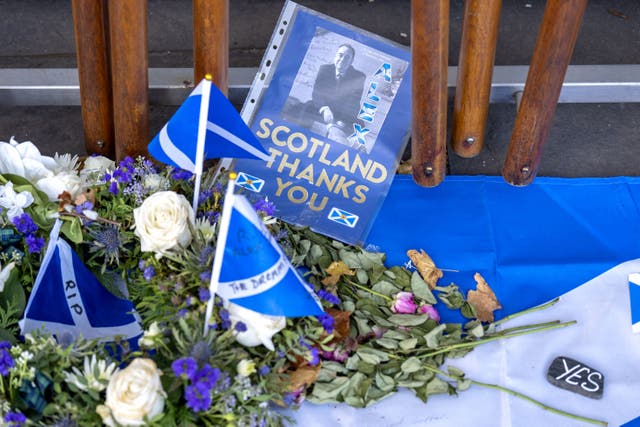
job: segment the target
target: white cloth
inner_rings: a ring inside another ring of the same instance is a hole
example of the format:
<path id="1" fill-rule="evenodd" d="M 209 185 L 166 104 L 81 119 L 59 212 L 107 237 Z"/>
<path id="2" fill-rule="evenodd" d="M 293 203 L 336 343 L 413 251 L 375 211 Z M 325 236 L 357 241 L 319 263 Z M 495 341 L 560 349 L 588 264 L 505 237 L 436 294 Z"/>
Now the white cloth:
<path id="1" fill-rule="evenodd" d="M 450 364 L 463 369 L 469 378 L 513 389 L 551 406 L 579 415 L 606 421 L 612 426 L 620 426 L 640 416 L 640 335 L 632 333 L 628 281 L 628 274 L 640 271 L 640 259 L 621 264 L 562 296 L 560 301 L 552 307 L 509 321 L 504 327 L 538 323 L 556 320 L 566 321 L 577 320 L 578 324 L 560 329 L 513 338 L 482 345 L 463 358 L 450 360 Z M 548 412 L 530 403 L 496 390 L 473 385 L 469 390 L 460 393 L 458 397 L 442 395 L 431 397 L 425 405 L 409 391 L 404 390 L 369 408 L 356 409 L 343 405 L 316 405 L 306 402 L 297 412 L 287 412 L 294 417 L 298 425 L 307 427 L 332 425 L 389 427 L 393 426 L 464 427 L 578 427 L 591 425 Z M 604 394 L 599 401 L 556 387 L 546 380 L 548 366 L 557 356 L 568 356 L 604 373 Z"/>

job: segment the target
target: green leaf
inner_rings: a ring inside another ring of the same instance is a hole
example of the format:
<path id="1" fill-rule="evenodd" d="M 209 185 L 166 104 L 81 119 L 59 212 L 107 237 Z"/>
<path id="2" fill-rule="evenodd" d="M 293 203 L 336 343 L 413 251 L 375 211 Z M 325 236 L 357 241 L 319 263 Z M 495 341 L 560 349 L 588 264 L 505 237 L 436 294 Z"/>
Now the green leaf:
<path id="1" fill-rule="evenodd" d="M 389 360 L 389 356 L 387 352 L 369 347 L 366 346 L 362 346 L 358 348 L 357 354 L 364 359 L 365 355 L 371 357 L 375 357 L 379 361 L 375 363 L 378 363 L 381 361 L 385 362 Z"/>
<path id="2" fill-rule="evenodd" d="M 77 244 L 81 243 L 83 240 L 82 227 L 79 218 L 74 218 L 63 222 L 61 229 L 62 234 L 64 234 L 68 239 Z"/>
<path id="3" fill-rule="evenodd" d="M 453 377 L 459 380 L 463 378 L 464 378 L 465 374 L 462 370 L 453 366 L 448 366 L 447 369 L 449 376 Z"/>
<path id="4" fill-rule="evenodd" d="M 19 279 L 19 272 L 17 268 L 14 268 L 11 272 L 5 284 L 3 292 L 0 293 L 0 306 L 6 310 L 10 301 L 16 311 L 21 314 L 24 310 L 26 306 L 26 296 Z"/>
<path id="5" fill-rule="evenodd" d="M 394 390 L 396 387 L 396 383 L 393 378 L 380 372 L 377 372 L 374 378 L 375 384 L 381 391 L 388 392 Z"/>
<path id="6" fill-rule="evenodd" d="M 416 338 L 410 338 L 400 342 L 399 345 L 402 350 L 406 351 L 414 349 L 418 343 L 418 339 Z"/>
<path id="7" fill-rule="evenodd" d="M 423 335 L 426 341 L 427 348 L 437 348 L 439 345 L 439 339 L 446 327 L 444 323 L 431 330 L 428 334 Z"/>
<path id="8" fill-rule="evenodd" d="M 365 285 L 369 282 L 369 276 L 366 271 L 362 269 L 358 269 L 357 271 L 356 269 L 356 277 L 359 283 Z"/>
<path id="9" fill-rule="evenodd" d="M 425 314 L 414 315 L 410 314 L 394 314 L 389 317 L 388 320 L 393 323 L 400 326 L 415 326 L 420 325 L 429 319 L 429 315 Z"/>
<path id="10" fill-rule="evenodd" d="M 378 282 L 371 288 L 371 289 L 382 294 L 390 297 L 400 292 L 400 289 L 396 287 L 396 286 L 389 282 L 383 280 Z"/>
<path id="11" fill-rule="evenodd" d="M 434 377 L 427 385 L 427 395 L 432 395 L 436 394 L 449 393 L 449 384 L 443 380 L 438 377 Z"/>
<path id="12" fill-rule="evenodd" d="M 402 363 L 401 368 L 402 372 L 407 374 L 410 373 L 416 372 L 422 369 L 422 364 L 418 358 L 416 357 L 410 357 Z"/>
<path id="13" fill-rule="evenodd" d="M 362 266 L 356 254 L 355 254 L 344 249 L 339 250 L 339 256 L 340 258 L 349 268 L 354 269 L 362 268 Z"/>
<path id="14" fill-rule="evenodd" d="M 387 349 L 394 350 L 398 348 L 399 343 L 395 340 L 383 337 L 383 338 L 376 339 L 374 342 L 382 347 L 386 348 Z"/>
<path id="15" fill-rule="evenodd" d="M 475 308 L 469 302 L 465 301 L 464 302 L 460 310 L 461 314 L 465 317 L 470 319 L 474 319 L 478 317 L 477 316 Z"/>
<path id="16" fill-rule="evenodd" d="M 13 345 L 17 342 L 15 337 L 14 334 L 7 330 L 2 328 L 0 328 L 0 341 L 7 341 Z"/>
<path id="17" fill-rule="evenodd" d="M 429 304 L 434 305 L 438 302 L 426 283 L 421 277 L 417 271 L 412 273 L 411 280 L 411 288 L 414 295 Z"/>
<path id="18" fill-rule="evenodd" d="M 322 383 L 316 382 L 313 388 L 312 396 L 313 396 L 312 402 L 320 403 L 338 402 L 343 401 L 337 397 L 346 389 L 349 384 L 349 379 L 346 377 L 337 377 L 334 381 L 327 383 Z"/>

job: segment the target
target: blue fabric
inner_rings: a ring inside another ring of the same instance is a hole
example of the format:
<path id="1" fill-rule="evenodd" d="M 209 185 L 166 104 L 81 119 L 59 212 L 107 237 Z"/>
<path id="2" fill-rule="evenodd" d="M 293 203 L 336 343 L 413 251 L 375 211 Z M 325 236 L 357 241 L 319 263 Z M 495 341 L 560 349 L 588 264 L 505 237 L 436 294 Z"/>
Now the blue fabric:
<path id="1" fill-rule="evenodd" d="M 439 187 L 424 188 L 415 184 L 410 176 L 397 176 L 366 241 L 387 254 L 387 265 L 402 265 L 408 261 L 406 250 L 423 248 L 440 268 L 454 269 L 460 272 L 446 272 L 440 284 L 456 283 L 464 290 L 475 287 L 473 273 L 480 272 L 494 290 L 504 308 L 495 314 L 498 318 L 547 301 L 572 289 L 622 262 L 640 257 L 640 178 L 619 177 L 613 178 L 538 178 L 528 187 L 509 186 L 501 177 L 467 176 L 448 176 Z"/>
<path id="2" fill-rule="evenodd" d="M 320 315 L 324 313 L 317 297 L 299 276 L 274 239 L 270 235 L 250 203 L 242 196 L 236 195 L 230 214 L 227 237 L 225 241 L 218 241 L 224 248 L 219 279 L 220 285 L 219 294 L 234 303 L 254 311 L 268 315 L 294 317 L 313 315 Z M 255 292 L 255 296 L 248 294 Z"/>
<path id="3" fill-rule="evenodd" d="M 195 164 L 199 116 L 202 94 L 200 92 L 191 94 L 184 102 L 166 124 L 163 130 L 174 145 Z M 235 108 L 222 92 L 215 85 L 211 84 L 208 115 L 208 121 L 217 125 L 244 141 L 267 156 L 267 152 L 262 146 L 253 133 L 244 122 Z M 247 158 L 256 159 L 257 157 L 222 136 L 207 129 L 205 140 L 204 159 L 228 157 L 233 158 Z M 160 143 L 161 132 L 148 144 L 148 151 L 155 159 L 165 164 L 180 168 L 170 154 L 164 151 Z"/>
<path id="4" fill-rule="evenodd" d="M 620 427 L 640 427 L 640 417 L 639 417 L 632 420 L 627 423 L 624 424 Z"/>

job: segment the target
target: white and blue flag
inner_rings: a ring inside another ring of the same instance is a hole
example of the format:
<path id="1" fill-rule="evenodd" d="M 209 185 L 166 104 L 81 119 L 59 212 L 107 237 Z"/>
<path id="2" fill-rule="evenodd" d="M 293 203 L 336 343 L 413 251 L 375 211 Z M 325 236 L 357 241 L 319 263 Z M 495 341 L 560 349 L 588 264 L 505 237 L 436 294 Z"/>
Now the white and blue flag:
<path id="1" fill-rule="evenodd" d="M 220 232 L 217 244 L 212 274 L 211 295 L 216 294 L 225 300 L 263 314 L 275 316 L 298 317 L 312 315 L 320 315 L 324 313 L 320 301 L 290 262 L 280 246 L 268 230 L 248 200 L 242 195 L 233 195 L 233 182 L 227 191 L 220 224 Z"/>
<path id="2" fill-rule="evenodd" d="M 212 83 L 208 106 L 207 127 L 204 150 L 204 159 L 226 157 L 260 159 L 267 161 L 271 158 L 252 132 L 247 126 L 235 108 L 222 92 Z M 169 165 L 196 173 L 196 161 L 198 128 L 204 79 L 194 90 L 162 129 L 148 145 L 148 151 L 156 160 Z"/>
<path id="3" fill-rule="evenodd" d="M 635 333 L 640 334 L 640 273 L 634 273 L 629 275 L 629 295 L 630 299 L 631 321 L 632 331 Z"/>
<path id="4" fill-rule="evenodd" d="M 96 339 L 104 341 L 111 341 L 116 337 L 130 339 L 141 335 L 142 331 L 138 316 L 129 300 L 118 298 L 105 289 L 94 275 L 82 262 L 67 242 L 58 236 L 61 221 L 57 221 L 51 233 L 51 238 L 25 311 L 24 317 L 20 322 L 22 335 L 35 331 L 42 331 L 59 337 L 69 333 L 75 338 L 82 337 L 89 340 Z"/>

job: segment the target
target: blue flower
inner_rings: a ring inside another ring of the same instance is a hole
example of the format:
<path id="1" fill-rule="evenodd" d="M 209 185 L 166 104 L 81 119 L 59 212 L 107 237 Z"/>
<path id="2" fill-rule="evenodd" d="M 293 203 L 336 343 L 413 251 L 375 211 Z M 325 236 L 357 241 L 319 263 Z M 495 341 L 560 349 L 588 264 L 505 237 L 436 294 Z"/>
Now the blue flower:
<path id="1" fill-rule="evenodd" d="M 13 223 L 19 232 L 26 235 L 34 233 L 38 230 L 38 226 L 34 223 L 31 217 L 28 213 L 22 213 L 22 214 L 13 218 Z"/>
<path id="2" fill-rule="evenodd" d="M 0 376 L 7 376 L 10 370 L 14 365 L 15 363 L 9 351 L 11 344 L 6 341 L 0 341 Z"/>
<path id="3" fill-rule="evenodd" d="M 198 370 L 193 380 L 194 383 L 202 383 L 206 385 L 210 390 L 214 387 L 220 377 L 221 371 L 217 368 L 212 368 L 209 364 L 205 364 L 200 370 Z"/>
<path id="4" fill-rule="evenodd" d="M 19 412 L 7 412 L 4 418 L 4 421 L 9 424 L 6 424 L 6 427 L 22 427 L 27 420 L 26 416 L 23 414 Z"/>
<path id="5" fill-rule="evenodd" d="M 149 281 L 155 276 L 156 272 L 153 266 L 148 266 L 144 268 L 143 273 L 145 280 Z"/>
<path id="6" fill-rule="evenodd" d="M 29 234 L 25 239 L 25 241 L 27 245 L 28 251 L 31 253 L 40 253 L 40 252 L 45 245 L 45 241 L 44 238 L 38 237 L 32 234 Z"/>
<path id="7" fill-rule="evenodd" d="M 119 191 L 118 188 L 118 184 L 116 181 L 112 181 L 109 186 L 109 187 L 108 191 L 114 195 L 118 195 Z"/>
<path id="8" fill-rule="evenodd" d="M 269 366 L 265 365 L 261 367 L 260 367 L 258 371 L 258 373 L 262 376 L 263 376 L 267 375 L 270 371 L 271 370 Z"/>
<path id="9" fill-rule="evenodd" d="M 247 331 L 247 327 L 245 323 L 240 321 L 238 321 L 235 325 L 235 327 L 234 327 L 237 332 L 245 332 Z"/>
<path id="10" fill-rule="evenodd" d="M 187 386 L 185 390 L 185 394 L 186 406 L 195 412 L 205 411 L 209 409 L 212 403 L 211 394 L 211 390 L 204 382 L 198 382 L 194 384 Z"/>
<path id="11" fill-rule="evenodd" d="M 254 208 L 256 211 L 260 211 L 264 213 L 265 215 L 270 216 L 274 215 L 275 211 L 276 211 L 275 206 L 273 203 L 267 200 L 263 199 L 262 199 L 254 203 Z"/>
<path id="12" fill-rule="evenodd" d="M 185 357 L 176 360 L 172 363 L 172 367 L 174 374 L 178 377 L 186 379 L 193 380 L 197 372 L 198 367 L 195 359 L 191 357 Z"/>
<path id="13" fill-rule="evenodd" d="M 200 301 L 204 302 L 208 302 L 211 297 L 210 289 L 202 287 L 200 288 L 199 289 L 199 297 Z"/>
<path id="14" fill-rule="evenodd" d="M 193 175 L 192 173 L 186 170 L 179 169 L 175 169 L 172 174 L 172 178 L 176 180 L 186 180 L 190 179 Z"/>
<path id="15" fill-rule="evenodd" d="M 340 300 L 337 296 L 330 292 L 323 289 L 322 289 L 317 292 L 318 296 L 331 304 L 337 305 L 340 304 Z"/>
<path id="16" fill-rule="evenodd" d="M 331 315 L 327 314 L 323 314 L 323 315 L 316 316 L 322 325 L 325 331 L 329 334 L 333 333 L 334 329 L 335 320 L 334 319 Z"/>
<path id="17" fill-rule="evenodd" d="M 314 347 L 310 349 L 310 356 L 309 365 L 313 366 L 317 366 L 320 362 L 319 353 L 318 349 Z"/>
<path id="18" fill-rule="evenodd" d="M 199 275 L 200 280 L 204 283 L 209 283 L 211 280 L 211 271 L 208 270 L 203 272 Z M 201 298 L 200 298 L 201 300 L 203 299 Z M 207 299 L 208 301 L 208 298 Z"/>

